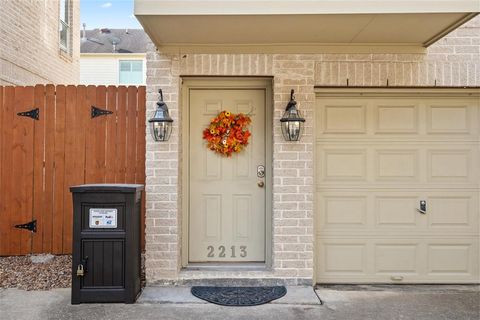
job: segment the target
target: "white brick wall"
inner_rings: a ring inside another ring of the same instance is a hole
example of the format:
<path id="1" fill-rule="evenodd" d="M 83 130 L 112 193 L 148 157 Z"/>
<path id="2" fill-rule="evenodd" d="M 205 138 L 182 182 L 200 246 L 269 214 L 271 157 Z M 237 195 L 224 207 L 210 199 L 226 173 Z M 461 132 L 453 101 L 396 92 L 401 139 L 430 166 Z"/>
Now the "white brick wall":
<path id="1" fill-rule="evenodd" d="M 149 283 L 183 281 L 187 279 L 218 278 L 279 278 L 291 283 L 311 283 L 314 272 L 314 156 L 313 149 L 315 85 L 345 85 L 348 77 L 350 85 L 366 86 L 385 85 L 388 79 L 389 85 L 434 85 L 436 79 L 436 85 L 480 85 L 480 62 L 478 50 L 480 35 L 480 18 L 476 18 L 430 48 L 425 55 L 399 54 L 318 54 L 312 55 L 296 54 L 208 54 L 166 55 L 157 53 L 152 43 L 147 54 L 147 118 L 153 111 L 158 97 L 157 90 L 162 87 L 165 100 L 175 121 L 171 140 L 166 143 L 154 143 L 147 131 L 147 206 L 146 257 L 147 279 Z M 200 75 L 273 76 L 274 107 L 273 190 L 273 270 L 266 272 L 198 272 L 181 270 L 181 220 L 182 214 L 180 189 L 182 156 L 180 151 L 182 118 L 179 108 L 180 75 Z M 292 87 L 296 92 L 296 98 L 306 119 L 305 133 L 301 141 L 296 143 L 285 143 L 281 135 L 279 120 L 289 99 L 289 94 Z"/>
<path id="2" fill-rule="evenodd" d="M 180 239 L 181 223 L 178 204 L 179 187 L 179 131 L 179 121 L 173 121 L 173 134 L 167 143 L 153 143 L 147 128 L 146 163 L 146 268 L 149 281 L 161 279 L 175 278 L 179 269 L 180 257 Z M 158 89 L 162 88 L 164 97 L 173 119 L 179 119 L 178 106 L 178 99 L 179 81 L 178 74 L 179 70 L 177 58 L 157 55 L 152 44 L 147 55 L 147 117 L 150 117 L 155 108 L 158 97 Z"/>
<path id="3" fill-rule="evenodd" d="M 156 54 L 153 47 L 147 55 L 147 98 L 150 115 L 153 111 L 158 97 L 157 90 L 162 87 L 165 100 L 175 120 L 172 137 L 168 143 L 154 143 L 147 136 L 147 204 L 146 261 L 148 281 L 152 281 L 178 278 L 180 269 L 181 223 L 181 210 L 179 202 L 181 156 L 179 152 L 181 117 L 178 108 L 180 74 L 197 75 L 274 75 L 274 141 L 273 196 L 274 200 L 273 213 L 273 272 L 265 273 L 258 272 L 204 273 L 185 273 L 180 276 L 186 278 L 222 276 L 227 277 L 253 277 L 290 278 L 295 281 L 299 278 L 309 281 L 313 274 L 313 134 L 312 122 L 314 98 L 313 86 L 314 82 L 314 56 L 278 55 L 204 55 L 172 56 Z M 284 143 L 278 123 L 283 113 L 292 88 L 296 90 L 296 98 L 308 120 L 304 136 L 299 143 Z"/>
<path id="4" fill-rule="evenodd" d="M 0 0 L 0 85 L 30 85 L 50 83 L 57 84 L 77 84 L 79 80 L 79 65 L 80 43 L 79 35 L 80 21 L 80 7 L 79 0 L 72 0 L 71 21 L 72 34 L 71 41 L 72 54 L 61 54 L 59 46 L 59 0 Z"/>
<path id="5" fill-rule="evenodd" d="M 315 85 L 346 85 L 348 78 L 350 86 L 384 86 L 388 84 L 394 86 L 480 86 L 480 17 L 477 17 L 428 48 L 428 54 L 330 54 L 318 55 L 315 67 Z"/>

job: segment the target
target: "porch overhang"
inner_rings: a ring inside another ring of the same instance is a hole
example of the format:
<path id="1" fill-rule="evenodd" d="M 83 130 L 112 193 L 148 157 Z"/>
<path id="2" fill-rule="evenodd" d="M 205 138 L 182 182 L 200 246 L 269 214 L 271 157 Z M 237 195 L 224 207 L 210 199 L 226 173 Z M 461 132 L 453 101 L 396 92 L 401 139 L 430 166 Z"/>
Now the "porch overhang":
<path id="1" fill-rule="evenodd" d="M 480 11 L 480 0 L 334 0 L 317 1 L 307 0 L 222 0 L 135 0 L 134 13 L 156 46 L 164 51 L 217 53 L 280 52 L 314 53 L 319 52 L 355 52 L 359 53 L 380 52 L 423 52 L 425 48 L 473 17 Z"/>

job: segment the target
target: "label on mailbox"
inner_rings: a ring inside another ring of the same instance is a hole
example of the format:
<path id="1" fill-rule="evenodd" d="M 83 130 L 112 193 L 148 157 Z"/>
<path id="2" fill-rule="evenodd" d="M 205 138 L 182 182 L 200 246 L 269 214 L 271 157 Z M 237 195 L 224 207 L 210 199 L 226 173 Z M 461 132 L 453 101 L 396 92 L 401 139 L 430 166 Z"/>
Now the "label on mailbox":
<path id="1" fill-rule="evenodd" d="M 105 208 L 89 208 L 89 228 L 117 228 L 117 209 Z"/>

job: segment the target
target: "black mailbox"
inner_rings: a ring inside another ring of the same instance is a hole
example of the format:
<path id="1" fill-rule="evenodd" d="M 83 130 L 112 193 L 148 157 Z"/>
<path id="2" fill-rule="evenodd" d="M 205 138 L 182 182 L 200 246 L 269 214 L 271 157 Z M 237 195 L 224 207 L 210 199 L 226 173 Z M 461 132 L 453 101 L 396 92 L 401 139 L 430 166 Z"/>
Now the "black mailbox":
<path id="1" fill-rule="evenodd" d="M 143 185 L 133 184 L 91 184 L 75 186 L 69 188 L 73 195 L 73 208 L 74 212 L 73 223 L 72 292 L 71 298 L 72 304 L 88 302 L 115 302 L 134 303 L 141 289 L 140 277 L 141 267 L 140 229 L 141 199 Z"/>

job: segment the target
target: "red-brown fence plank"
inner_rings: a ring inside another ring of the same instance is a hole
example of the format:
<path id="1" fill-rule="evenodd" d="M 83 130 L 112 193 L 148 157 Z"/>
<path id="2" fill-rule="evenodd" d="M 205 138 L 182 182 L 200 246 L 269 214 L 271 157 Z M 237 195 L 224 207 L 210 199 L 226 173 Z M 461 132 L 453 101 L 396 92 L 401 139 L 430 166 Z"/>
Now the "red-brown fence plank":
<path id="1" fill-rule="evenodd" d="M 21 243 L 21 230 L 13 229 L 15 224 L 19 224 L 24 222 L 20 211 L 21 209 L 20 199 L 17 199 L 22 188 L 22 180 L 21 176 L 17 179 L 16 175 L 20 174 L 18 168 L 19 161 L 21 160 L 18 154 L 18 149 L 21 148 L 18 133 L 21 129 L 19 124 L 20 118 L 15 114 L 18 112 L 17 107 L 21 106 L 22 101 L 21 100 L 22 87 L 14 87 L 13 98 L 9 104 L 9 108 L 11 111 L 10 117 L 12 124 L 12 135 L 11 139 L 12 143 L 7 151 L 11 156 L 9 166 L 7 167 L 11 174 L 5 184 L 9 187 L 10 194 L 7 200 L 9 207 L 7 213 L 10 217 L 10 250 L 14 249 L 21 254 L 23 254 Z"/>
<path id="2" fill-rule="evenodd" d="M 15 109 L 15 87 L 6 87 L 4 91 L 3 105 L 2 114 L 3 112 L 2 123 L 3 121 L 2 130 L 2 174 L 1 179 L 3 195 L 3 201 L 0 205 L 2 206 L 2 232 L 1 236 L 3 240 L 1 250 L 1 254 L 4 255 L 14 254 L 19 248 L 14 248 L 15 244 L 15 238 L 19 236 L 19 234 L 13 230 L 14 217 L 12 213 L 13 203 L 12 195 L 14 190 L 11 187 L 13 180 L 13 174 L 12 170 L 13 162 L 12 152 L 13 148 L 13 139 L 14 125 L 13 121 Z"/>
<path id="3" fill-rule="evenodd" d="M 44 218 L 45 206 L 44 179 L 45 133 L 46 116 L 45 99 L 46 94 L 44 85 L 36 85 L 34 91 L 34 106 L 39 109 L 40 119 L 34 122 L 34 152 L 33 169 L 34 173 L 33 180 L 33 218 L 37 220 L 37 232 L 32 235 L 32 253 L 42 253 L 43 251 L 45 224 Z"/>
<path id="4" fill-rule="evenodd" d="M 46 91 L 45 104 L 46 102 L 45 112 L 43 116 L 45 123 L 45 154 L 44 197 L 44 213 L 36 212 L 36 214 L 42 214 L 43 225 L 42 229 L 43 233 L 43 252 L 53 252 L 53 234 L 56 230 L 53 229 L 54 212 L 54 171 L 55 159 L 54 155 L 55 147 L 55 106 L 56 102 L 55 89 L 54 85 L 47 85 L 45 91 Z"/>
<path id="5" fill-rule="evenodd" d="M 11 168 L 14 182 L 9 186 L 12 190 L 13 201 L 12 202 L 13 206 L 10 214 L 14 216 L 13 225 L 27 223 L 32 220 L 33 192 L 33 137 L 34 119 L 17 115 L 13 116 L 13 147 L 12 151 L 13 163 Z M 24 112 L 33 109 L 33 102 L 34 96 L 33 91 L 33 87 L 15 87 L 15 113 Z M 18 248 L 20 254 L 26 254 L 31 252 L 31 232 L 23 229 L 16 229 L 11 232 L 17 235 L 11 243 Z"/>
<path id="6" fill-rule="evenodd" d="M 118 116 L 117 121 L 117 160 L 115 163 L 116 183 L 126 183 L 126 151 L 127 135 L 126 131 L 127 125 L 126 126 L 127 108 L 127 88 L 123 86 L 118 87 L 117 100 L 117 112 Z"/>
<path id="7" fill-rule="evenodd" d="M 65 129 L 66 107 L 66 87 L 62 85 L 56 86 L 55 126 L 55 136 L 54 159 L 54 204 L 53 227 L 53 253 L 63 253 L 64 209 L 64 200 L 65 164 Z"/>
<path id="8" fill-rule="evenodd" d="M 138 88 L 137 101 L 137 120 L 136 127 L 137 131 L 136 135 L 137 139 L 136 166 L 136 183 L 145 183 L 145 160 L 146 146 L 145 131 L 146 133 L 146 88 L 143 86 Z"/>
<path id="9" fill-rule="evenodd" d="M 5 128 L 8 128 L 8 124 L 5 123 L 5 119 L 8 117 L 6 107 L 4 100 L 7 100 L 7 87 L 0 87 L 0 220 L 3 223 L 0 223 L 0 255 L 8 253 L 9 235 L 9 216 L 6 210 L 6 204 L 7 200 L 5 194 L 7 191 L 6 186 L 3 179 L 4 175 L 4 171 L 7 171 L 5 160 L 5 143 L 4 143 L 6 132 Z"/>
<path id="10" fill-rule="evenodd" d="M 114 117 L 114 115 L 102 115 L 91 120 L 96 122 L 96 129 L 95 150 L 94 148 L 96 162 L 95 169 L 95 183 L 105 183 L 105 171 L 106 167 L 105 162 L 106 140 L 106 129 L 107 117 Z M 105 111 L 106 107 L 106 86 L 97 86 L 97 107 Z"/>
<path id="11" fill-rule="evenodd" d="M 136 124 L 137 132 L 137 142 L 136 165 L 136 183 L 145 184 L 145 166 L 146 144 L 145 131 L 146 133 L 146 90 L 145 86 L 138 87 L 137 102 L 137 126 Z M 143 214 L 145 211 L 145 190 L 143 193 L 141 208 L 141 245 L 142 249 L 146 248 L 145 247 L 145 214 Z"/>
<path id="12" fill-rule="evenodd" d="M 23 213 L 25 217 L 25 222 L 29 222 L 33 220 L 33 196 L 34 168 L 33 164 L 34 160 L 34 130 L 35 120 L 27 117 L 28 118 L 23 117 L 28 122 L 24 122 L 24 127 L 25 131 L 23 133 L 24 144 L 23 148 L 24 152 L 23 157 L 24 155 L 23 161 L 24 165 L 22 169 L 25 181 L 25 187 L 23 191 L 24 198 L 24 203 L 22 203 Z M 31 110 L 35 108 L 34 101 L 34 87 L 29 86 L 24 88 L 25 90 L 23 97 L 24 108 L 27 110 Z M 26 253 L 32 253 L 32 242 L 33 234 L 29 231 L 22 233 L 22 244 Z"/>
<path id="13" fill-rule="evenodd" d="M 86 165 L 85 160 L 86 129 L 90 119 L 90 109 L 91 107 L 87 98 L 87 90 L 86 86 L 81 85 L 77 87 L 75 112 L 75 116 L 74 131 L 77 133 L 74 135 L 75 139 L 75 147 L 74 151 L 75 155 L 75 163 L 77 170 L 75 170 L 75 179 L 79 181 L 78 183 L 85 183 L 85 169 Z"/>
<path id="14" fill-rule="evenodd" d="M 77 114 L 76 110 L 77 106 L 77 94 L 75 86 L 67 86 L 66 95 L 65 140 L 65 145 L 64 149 L 65 157 L 65 167 L 63 193 L 63 213 L 64 217 L 63 234 L 62 253 L 71 252 L 73 213 L 73 209 L 72 200 L 69 187 L 73 185 L 81 184 L 83 180 L 79 178 L 77 166 L 76 151 L 77 147 L 75 137 L 79 135 L 76 131 Z"/>
<path id="15" fill-rule="evenodd" d="M 71 253 L 72 249 L 72 221 L 73 217 L 72 198 L 70 191 L 70 186 L 82 184 L 85 182 L 85 137 L 86 133 L 85 128 L 90 118 L 91 107 L 88 103 L 86 95 L 86 86 L 68 86 L 66 93 L 66 121 L 65 144 L 65 163 L 64 200 L 64 217 L 63 240 L 63 254 Z"/>
<path id="16" fill-rule="evenodd" d="M 1 181 L 3 166 L 2 161 L 3 159 L 2 154 L 3 138 L 2 140 L 1 136 L 3 133 L 3 97 L 4 87 L 0 87 L 0 221 L 4 221 L 5 216 L 3 211 L 2 204 L 4 202 L 3 189 L 3 185 Z M 3 224 L 0 224 L 0 255 L 5 241 L 3 238 L 6 234 L 7 233 L 5 227 L 6 227 L 5 223 L 1 223 Z"/>
<path id="17" fill-rule="evenodd" d="M 86 129 L 85 152 L 86 165 L 85 168 L 85 183 L 96 183 L 96 173 L 97 175 L 96 166 L 95 143 L 96 138 L 98 140 L 97 131 L 97 123 L 96 119 L 91 119 L 87 121 Z M 97 100 L 97 90 L 95 86 L 87 86 L 87 102 L 89 106 L 97 106 L 96 98 Z"/>
<path id="18" fill-rule="evenodd" d="M 114 86 L 108 86 L 107 91 L 107 110 L 111 111 L 114 113 L 108 116 L 106 120 L 107 121 L 106 138 L 106 156 L 105 160 L 106 162 L 105 183 L 115 183 L 115 163 L 117 160 L 116 156 L 117 140 L 117 119 L 119 116 L 117 110 L 117 88 Z"/>
<path id="19" fill-rule="evenodd" d="M 126 171 L 126 183 L 135 183 L 136 159 L 136 132 L 137 105 L 137 87 L 129 86 L 128 89 L 127 121 L 127 125 L 126 129 L 127 133 L 127 144 L 126 148 L 127 152 Z"/>

